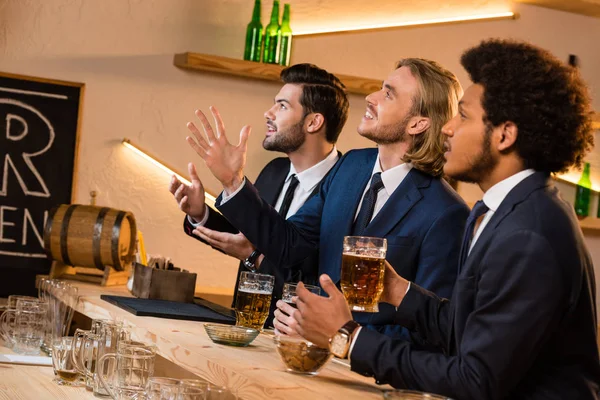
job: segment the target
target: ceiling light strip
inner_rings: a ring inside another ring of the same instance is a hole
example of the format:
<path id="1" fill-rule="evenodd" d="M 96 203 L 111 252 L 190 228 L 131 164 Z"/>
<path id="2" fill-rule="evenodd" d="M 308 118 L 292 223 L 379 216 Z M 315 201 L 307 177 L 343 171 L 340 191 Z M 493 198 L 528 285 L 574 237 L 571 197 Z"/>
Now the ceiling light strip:
<path id="1" fill-rule="evenodd" d="M 407 21 L 403 21 L 391 23 L 384 23 L 360 25 L 356 25 L 345 27 L 316 29 L 298 30 L 294 30 L 294 36 L 313 35 L 328 33 L 347 32 L 351 31 L 368 30 L 391 28 L 424 25 L 450 23 L 455 22 L 476 21 L 480 20 L 513 19 L 516 17 L 516 13 L 507 11 L 505 12 L 482 14 L 430 19 Z"/>

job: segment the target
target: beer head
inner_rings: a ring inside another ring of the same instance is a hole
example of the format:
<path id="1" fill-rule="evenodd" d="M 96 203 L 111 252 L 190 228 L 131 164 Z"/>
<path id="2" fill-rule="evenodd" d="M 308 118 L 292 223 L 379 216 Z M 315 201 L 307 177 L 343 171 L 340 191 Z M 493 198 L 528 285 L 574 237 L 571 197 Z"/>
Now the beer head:
<path id="1" fill-rule="evenodd" d="M 360 256 L 366 256 L 376 258 L 385 258 L 387 249 L 387 240 L 384 238 L 357 236 L 345 236 L 343 244 L 343 254 L 352 254 Z"/>

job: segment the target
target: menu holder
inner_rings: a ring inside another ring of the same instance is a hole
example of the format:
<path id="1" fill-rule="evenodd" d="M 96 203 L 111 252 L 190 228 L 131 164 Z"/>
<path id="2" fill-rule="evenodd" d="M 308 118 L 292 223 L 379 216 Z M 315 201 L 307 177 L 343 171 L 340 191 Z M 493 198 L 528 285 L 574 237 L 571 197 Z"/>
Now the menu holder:
<path id="1" fill-rule="evenodd" d="M 188 272 L 153 268 L 138 263 L 134 263 L 134 276 L 132 294 L 138 298 L 166 300 L 171 301 L 189 303 L 193 303 L 197 274 Z"/>

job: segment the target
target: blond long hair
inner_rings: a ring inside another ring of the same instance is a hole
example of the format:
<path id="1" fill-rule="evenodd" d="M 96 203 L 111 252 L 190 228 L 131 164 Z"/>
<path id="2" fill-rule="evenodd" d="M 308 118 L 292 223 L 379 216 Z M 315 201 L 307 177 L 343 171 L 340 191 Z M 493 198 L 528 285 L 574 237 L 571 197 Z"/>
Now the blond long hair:
<path id="1" fill-rule="evenodd" d="M 408 67 L 419 84 L 419 90 L 413 101 L 413 105 L 410 116 L 422 116 L 430 119 L 431 123 L 430 127 L 419 135 L 413 136 L 413 142 L 404 156 L 404 161 L 412 163 L 415 168 L 434 176 L 442 175 L 444 162 L 443 151 L 444 136 L 441 132 L 442 127 L 457 113 L 458 102 L 463 93 L 462 87 L 454 74 L 434 61 L 417 58 L 400 59 L 395 68 Z"/>

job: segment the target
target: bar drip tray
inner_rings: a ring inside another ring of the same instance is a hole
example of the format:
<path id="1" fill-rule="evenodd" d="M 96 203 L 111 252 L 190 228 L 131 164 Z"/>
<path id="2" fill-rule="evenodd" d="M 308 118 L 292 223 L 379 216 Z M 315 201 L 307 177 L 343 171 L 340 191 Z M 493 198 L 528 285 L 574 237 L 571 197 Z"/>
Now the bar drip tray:
<path id="1" fill-rule="evenodd" d="M 129 297 L 109 295 L 101 295 L 101 299 L 121 308 L 137 316 L 147 316 L 172 319 L 197 321 L 235 325 L 236 320 L 234 311 L 230 309 L 200 298 L 195 298 L 193 303 L 185 303 L 154 299 L 145 299 Z"/>

